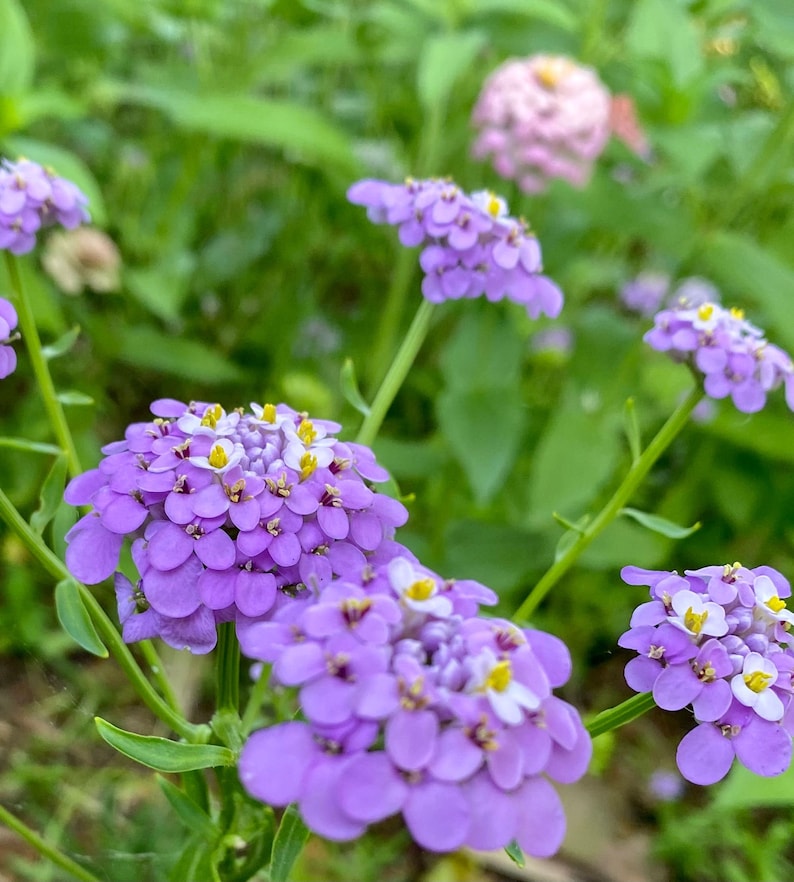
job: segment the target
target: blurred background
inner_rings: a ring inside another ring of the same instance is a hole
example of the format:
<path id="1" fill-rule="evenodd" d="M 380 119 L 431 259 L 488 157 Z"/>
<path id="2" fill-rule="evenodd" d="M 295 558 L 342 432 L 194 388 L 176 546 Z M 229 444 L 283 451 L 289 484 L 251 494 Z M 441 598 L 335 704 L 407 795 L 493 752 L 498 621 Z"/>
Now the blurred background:
<path id="1" fill-rule="evenodd" d="M 451 176 L 467 191 L 491 188 L 528 221 L 543 245 L 545 271 L 566 293 L 561 318 L 531 322 L 518 305 L 480 301 L 445 303 L 374 447 L 412 513 L 401 539 L 443 576 L 477 578 L 500 592 L 500 612 L 509 615 L 552 561 L 562 531 L 552 512 L 574 521 L 606 500 L 631 462 L 623 430 L 625 401 L 633 397 L 643 437 L 648 440 L 691 384 L 688 372 L 641 342 L 652 320 L 620 291 L 641 273 L 655 273 L 671 291 L 690 276 L 706 280 L 781 347 L 794 349 L 794 162 L 794 11 L 789 0 L 90 0 L 0 0 L 0 154 L 46 162 L 89 194 L 94 225 L 109 236 L 52 240 L 22 262 L 45 344 L 80 328 L 77 343 L 51 366 L 59 389 L 72 392 L 68 414 L 86 468 L 160 397 L 220 401 L 227 409 L 253 401 L 279 401 L 343 423 L 352 439 L 362 418 L 345 398 L 341 370 L 350 359 L 365 397 L 370 398 L 421 299 L 416 253 L 400 247 L 394 229 L 374 225 L 344 195 L 356 179 Z M 14 537 L 0 531 L 0 652 L 5 679 L 0 696 L 0 799 L 113 882 L 167 879 L 183 833 L 154 781 L 99 743 L 91 723 L 95 712 L 139 733 L 155 731 L 115 668 L 79 653 L 55 621 L 51 585 Z M 574 657 L 574 676 L 563 694 L 587 715 L 628 698 L 617 641 L 645 590 L 622 585 L 621 566 L 685 569 L 736 561 L 794 572 L 794 425 L 780 394 L 752 418 L 723 402 L 703 410 L 658 464 L 632 504 L 700 531 L 676 542 L 629 520 L 614 523 L 539 609 L 533 623 L 564 638 Z M 734 771 L 725 783 L 705 791 L 684 783 L 675 770 L 675 745 L 690 721 L 657 711 L 597 742 L 593 775 L 565 795 L 571 831 L 556 861 L 527 869 L 524 879 L 778 881 L 794 876 L 794 775 L 770 781 Z M 528 196 L 471 155 L 473 107 L 486 77 L 507 58 L 556 53 L 592 67 L 612 94 L 630 96 L 628 120 L 646 140 L 612 137 L 584 189 L 554 180 L 543 194 Z M 311 845 L 295 879 L 474 880 L 496 872 L 466 856 L 436 860 L 412 851 L 400 830 L 387 826 L 352 846 Z M 48 425 L 22 348 L 19 370 L 1 386 L 0 436 L 48 441 Z M 24 513 L 32 513 L 51 461 L 2 445 L 0 483 Z M 60 878 L 0 829 L 0 879 L 51 882 Z M 206 699 L 207 660 L 169 653 L 168 665 L 199 719 Z M 72 515 L 64 506 L 51 530 L 59 552 Z M 112 612 L 110 588 L 96 591 Z"/>

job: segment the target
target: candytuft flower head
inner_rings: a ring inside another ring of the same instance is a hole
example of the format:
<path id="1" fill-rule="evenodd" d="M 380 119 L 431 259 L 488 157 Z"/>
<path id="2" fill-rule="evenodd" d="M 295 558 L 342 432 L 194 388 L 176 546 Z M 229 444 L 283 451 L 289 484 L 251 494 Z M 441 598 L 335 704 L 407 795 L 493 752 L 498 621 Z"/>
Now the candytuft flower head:
<path id="1" fill-rule="evenodd" d="M 21 159 L 14 163 L 4 158 L 0 163 L 0 250 L 7 250 L 14 254 L 22 254 L 32 250 L 36 241 L 36 233 L 41 228 L 56 225 L 71 229 L 87 221 L 89 217 L 87 209 L 88 199 L 73 182 L 58 176 L 52 171 L 30 160 Z"/>
<path id="2" fill-rule="evenodd" d="M 667 710 L 679 710 L 690 705 L 698 725 L 685 736 L 677 750 L 677 764 L 684 778 L 696 784 L 712 784 L 725 776 L 736 758 L 754 773 L 767 777 L 781 774 L 790 765 L 794 724 L 790 713 L 793 697 L 794 650 L 790 646 L 789 632 L 794 616 L 786 607 L 792 592 L 789 583 L 780 572 L 765 566 L 748 569 L 737 562 L 723 566 L 711 566 L 686 571 L 685 576 L 626 567 L 621 574 L 627 584 L 650 586 L 651 601 L 640 605 L 632 617 L 631 629 L 622 635 L 618 644 L 639 654 L 626 665 L 626 681 L 637 692 L 652 692 L 656 705 Z"/>
<path id="3" fill-rule="evenodd" d="M 504 200 L 492 193 L 484 191 L 467 194 L 449 179 L 408 180 L 401 185 L 370 179 L 357 182 L 348 190 L 348 198 L 352 203 L 367 206 L 369 218 L 376 223 L 387 223 L 398 227 L 400 240 L 405 247 L 422 246 L 420 264 L 425 274 L 422 284 L 422 294 L 432 302 L 485 295 L 491 302 L 506 298 L 524 306 L 531 319 L 543 314 L 555 318 L 563 306 L 563 294 L 552 281 L 543 275 L 540 243 L 524 221 L 510 217 Z"/>
<path id="4" fill-rule="evenodd" d="M 140 577 L 136 586 L 117 575 L 116 586 L 124 638 L 131 642 L 156 635 L 172 645 L 199 653 L 213 649 L 216 621 L 265 618 L 295 594 L 312 594 L 341 573 L 360 572 L 408 516 L 399 501 L 372 491 L 370 484 L 389 478 L 368 448 L 336 439 L 339 424 L 313 419 L 282 404 L 252 405 L 253 414 L 240 409 L 227 413 L 219 404 L 191 403 L 162 399 L 151 405 L 155 420 L 129 425 L 124 440 L 106 445 L 100 466 L 72 480 L 64 496 L 69 503 L 94 507 L 68 533 L 67 565 L 77 578 L 94 585 L 114 573 L 125 538 L 132 539 L 132 555 Z"/>
<path id="5" fill-rule="evenodd" d="M 410 557 L 398 555 L 355 578 L 343 578 L 322 589 L 315 602 L 282 610 L 275 621 L 255 624 L 241 633 L 241 647 L 250 656 L 272 662 L 275 682 L 296 687 L 303 720 L 282 723 L 252 734 L 243 749 L 239 765 L 241 783 L 255 797 L 276 807 L 296 803 L 308 828 L 329 839 L 349 840 L 360 836 L 368 826 L 400 812 L 414 840 L 425 849 L 445 853 L 466 845 L 479 849 L 499 849 L 514 839 L 532 856 L 545 857 L 557 851 L 566 830 L 563 808 L 550 780 L 567 783 L 578 779 L 587 769 L 593 745 L 575 709 L 552 694 L 570 676 L 570 657 L 564 643 L 550 635 L 479 615 L 478 602 L 494 604 L 497 596 L 479 583 L 445 581 Z M 411 592 L 431 600 L 423 604 Z"/>
<path id="6" fill-rule="evenodd" d="M 509 180 L 515 180 L 523 191 L 530 193 L 542 192 L 552 178 L 563 178 L 579 188 L 587 183 L 594 160 L 600 155 L 610 135 L 611 100 L 609 93 L 593 70 L 562 56 L 538 55 L 523 59 L 510 59 L 494 71 L 485 82 L 472 114 L 472 122 L 479 133 L 471 150 L 478 160 L 490 157 L 497 174 Z"/>
<path id="7" fill-rule="evenodd" d="M 767 342 L 762 332 L 745 319 L 743 309 L 727 309 L 712 301 L 705 301 L 696 306 L 683 297 L 674 307 L 661 310 L 655 317 L 653 328 L 645 334 L 644 340 L 655 349 L 669 353 L 676 361 L 684 361 L 703 375 L 705 393 L 712 398 L 720 399 L 730 396 L 737 409 L 745 413 L 756 413 L 765 406 L 767 393 L 784 384 L 786 401 L 790 409 L 794 410 L 794 365 L 789 355 L 778 347 Z"/>
<path id="8" fill-rule="evenodd" d="M 19 334 L 14 332 L 18 322 L 17 314 L 13 305 L 4 298 L 0 297 L 0 379 L 4 379 L 14 372 L 17 364 L 16 352 L 10 344 L 19 338 Z"/>

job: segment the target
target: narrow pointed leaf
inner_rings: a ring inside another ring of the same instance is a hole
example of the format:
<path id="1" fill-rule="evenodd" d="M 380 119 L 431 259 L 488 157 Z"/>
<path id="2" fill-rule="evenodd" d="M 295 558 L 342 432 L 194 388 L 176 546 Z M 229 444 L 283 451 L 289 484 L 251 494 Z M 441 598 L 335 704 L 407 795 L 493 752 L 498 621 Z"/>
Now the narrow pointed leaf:
<path id="1" fill-rule="evenodd" d="M 199 834 L 207 840 L 217 839 L 220 834 L 219 829 L 202 808 L 198 805 L 182 790 L 167 779 L 157 775 L 157 781 L 164 795 L 182 822 L 192 831 Z"/>
<path id="2" fill-rule="evenodd" d="M 19 0 L 1 0 L 0 5 L 0 94 L 9 95 L 21 94 L 28 88 L 32 80 L 34 69 L 35 46 L 32 32 L 22 4 Z"/>
<path id="3" fill-rule="evenodd" d="M 420 56 L 417 72 L 417 90 L 420 101 L 426 109 L 431 109 L 446 102 L 457 80 L 471 65 L 480 50 L 488 40 L 486 34 L 481 31 L 465 31 L 430 35 L 426 41 Z"/>
<path id="4" fill-rule="evenodd" d="M 701 523 L 697 522 L 690 527 L 684 527 L 662 517 L 650 514 L 631 508 L 624 508 L 619 512 L 633 519 L 648 529 L 652 531 L 673 539 L 685 538 L 700 529 Z"/>
<path id="5" fill-rule="evenodd" d="M 77 583 L 73 579 L 69 578 L 63 580 L 56 585 L 55 592 L 56 611 L 59 621 L 64 629 L 75 642 L 88 652 L 102 658 L 108 658 L 108 651 L 98 636 L 93 624 L 80 596 Z"/>
<path id="6" fill-rule="evenodd" d="M 342 367 L 340 376 L 341 388 L 343 394 L 346 400 L 360 413 L 365 416 L 369 415 L 370 411 L 370 407 L 366 402 L 361 393 L 359 388 L 355 370 L 354 362 L 351 358 L 347 358 Z"/>
<path id="7" fill-rule="evenodd" d="M 160 772 L 177 773 L 198 769 L 233 765 L 235 760 L 234 753 L 227 748 L 215 745 L 182 743 L 155 736 L 145 736 L 132 733 L 116 727 L 99 717 L 95 717 L 95 723 L 100 736 L 112 747 L 129 758 Z"/>
<path id="8" fill-rule="evenodd" d="M 85 406 L 94 404 L 94 399 L 87 395 L 78 391 L 70 390 L 58 393 L 57 397 L 60 402 L 68 406 L 72 405 Z"/>
<path id="9" fill-rule="evenodd" d="M 213 842 L 200 835 L 194 835 L 187 840 L 185 847 L 169 875 L 170 882 L 219 882 L 218 872 L 212 861 L 212 856 L 215 846 Z"/>
<path id="10" fill-rule="evenodd" d="M 285 882 L 288 878 L 293 865 L 308 839 L 309 831 L 303 822 L 296 808 L 291 804 L 285 811 L 275 837 L 271 856 L 270 879 L 274 882 Z"/>
<path id="11" fill-rule="evenodd" d="M 67 457 L 62 453 L 55 460 L 42 486 L 39 507 L 32 515 L 30 519 L 30 525 L 37 534 L 41 535 L 46 527 L 54 517 L 62 501 L 67 471 Z"/>
<path id="12" fill-rule="evenodd" d="M 51 455 L 58 455 L 62 453 L 61 449 L 55 445 L 39 442 L 35 442 L 24 438 L 4 437 L 0 437 L 0 448 L 6 448 L 29 452 L 39 453 Z"/>
<path id="13" fill-rule="evenodd" d="M 525 860 L 523 852 L 516 840 L 512 840 L 504 849 L 507 855 L 519 868 L 523 868 L 525 865 Z"/>
<path id="14" fill-rule="evenodd" d="M 51 360 L 65 354 L 71 350 L 79 337 L 80 333 L 80 327 L 76 325 L 51 344 L 42 348 L 42 353 L 47 360 Z"/>

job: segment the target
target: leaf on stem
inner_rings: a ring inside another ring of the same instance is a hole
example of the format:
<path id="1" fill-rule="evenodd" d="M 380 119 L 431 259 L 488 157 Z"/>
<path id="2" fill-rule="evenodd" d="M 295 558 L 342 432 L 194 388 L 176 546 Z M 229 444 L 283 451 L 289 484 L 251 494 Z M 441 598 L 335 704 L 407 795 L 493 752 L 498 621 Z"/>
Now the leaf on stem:
<path id="1" fill-rule="evenodd" d="M 33 530 L 40 536 L 55 515 L 62 501 L 67 472 L 68 462 L 66 455 L 61 453 L 55 460 L 42 486 L 39 507 L 32 515 L 30 519 L 30 524 Z"/>
<path id="2" fill-rule="evenodd" d="M 689 527 L 683 527 L 665 518 L 643 512 L 633 508 L 621 508 L 620 514 L 630 517 L 648 529 L 672 539 L 680 539 L 688 536 L 700 529 L 701 525 L 699 521 Z"/>
<path id="3" fill-rule="evenodd" d="M 6 448 L 29 452 L 39 453 L 51 455 L 58 455 L 62 453 L 61 449 L 55 445 L 39 442 L 35 442 L 24 438 L 0 437 L 0 448 Z"/>
<path id="4" fill-rule="evenodd" d="M 80 327 L 76 325 L 51 344 L 42 348 L 42 353 L 44 357 L 48 361 L 63 355 L 70 351 L 79 337 L 80 331 Z"/>
<path id="5" fill-rule="evenodd" d="M 100 639 L 80 596 L 78 585 L 73 579 L 67 578 L 57 584 L 55 590 L 56 613 L 60 623 L 69 636 L 80 646 L 88 652 L 102 658 L 107 658 L 109 654 L 106 648 Z"/>
<path id="6" fill-rule="evenodd" d="M 199 834 L 207 840 L 215 840 L 220 835 L 220 831 L 209 815 L 182 790 L 167 779 L 157 775 L 157 781 L 164 795 L 182 822 L 192 831 Z"/>
<path id="7" fill-rule="evenodd" d="M 427 111 L 439 106 L 443 106 L 451 93 L 456 81 L 465 70 L 469 69 L 476 56 L 488 39 L 483 31 L 470 31 L 435 34 L 427 38 L 419 58 L 417 73 L 417 90 L 420 101 Z"/>
<path id="8" fill-rule="evenodd" d="M 341 390 L 346 401 L 365 417 L 369 415 L 371 409 L 363 397 L 360 391 L 356 375 L 354 363 L 351 358 L 346 358 L 343 364 L 340 374 L 340 380 Z"/>
<path id="9" fill-rule="evenodd" d="M 187 744 L 156 736 L 145 736 L 132 733 L 116 727 L 99 717 L 95 717 L 95 723 L 100 736 L 112 747 L 129 758 L 160 772 L 177 773 L 199 769 L 233 765 L 235 761 L 235 754 L 226 747 L 206 744 Z"/>
<path id="10" fill-rule="evenodd" d="M 523 868 L 525 865 L 525 858 L 522 850 L 516 840 L 512 840 L 504 849 L 507 855 L 519 868 Z"/>
<path id="11" fill-rule="evenodd" d="M 294 805 L 289 805 L 285 811 L 278 828 L 274 841 L 271 855 L 270 878 L 273 882 L 286 882 L 294 863 L 304 846 L 309 836 L 309 832 Z"/>
<path id="12" fill-rule="evenodd" d="M 624 409 L 624 427 L 626 434 L 633 463 L 637 462 L 641 455 L 642 450 L 641 443 L 641 437 L 634 398 L 627 398 Z"/>

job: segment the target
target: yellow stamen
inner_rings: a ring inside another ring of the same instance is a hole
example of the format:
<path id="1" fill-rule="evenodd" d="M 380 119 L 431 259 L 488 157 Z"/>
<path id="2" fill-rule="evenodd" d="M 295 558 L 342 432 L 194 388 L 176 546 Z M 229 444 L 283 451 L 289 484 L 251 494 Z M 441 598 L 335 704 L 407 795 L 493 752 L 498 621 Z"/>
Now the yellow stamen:
<path id="1" fill-rule="evenodd" d="M 276 422 L 277 413 L 275 405 L 268 403 L 266 403 L 263 408 L 261 420 L 273 424 Z"/>
<path id="2" fill-rule="evenodd" d="M 223 447 L 219 445 L 214 445 L 208 458 L 210 466 L 216 469 L 224 468 L 228 463 L 228 457 Z"/>
<path id="3" fill-rule="evenodd" d="M 318 459 L 308 451 L 301 456 L 300 463 L 300 480 L 303 481 L 307 479 L 316 469 L 318 465 Z"/>
<path id="4" fill-rule="evenodd" d="M 743 320 L 745 315 L 744 310 L 740 308 L 732 307 L 730 310 L 730 314 L 732 318 L 739 320 Z"/>
<path id="5" fill-rule="evenodd" d="M 223 410 L 219 404 L 208 406 L 201 420 L 201 425 L 211 428 L 216 428 L 218 420 L 223 416 Z"/>
<path id="6" fill-rule="evenodd" d="M 760 693 L 767 688 L 769 684 L 768 681 L 772 678 L 772 674 L 766 673 L 762 671 L 755 671 L 751 674 L 745 674 L 743 678 L 745 683 L 750 690 L 756 693 Z"/>
<path id="7" fill-rule="evenodd" d="M 705 321 L 709 320 L 712 316 L 714 311 L 714 304 L 706 302 L 702 304 L 697 311 L 697 315 L 700 320 Z"/>
<path id="8" fill-rule="evenodd" d="M 684 626 L 694 634 L 699 634 L 708 617 L 708 611 L 705 610 L 699 614 L 694 612 L 692 607 L 689 607 L 684 616 Z"/>
<path id="9" fill-rule="evenodd" d="M 536 71 L 536 76 L 541 85 L 548 89 L 555 87 L 559 81 L 562 72 L 559 65 L 555 65 L 548 61 Z"/>
<path id="10" fill-rule="evenodd" d="M 317 436 L 317 433 L 313 426 L 313 423 L 307 419 L 303 419 L 299 425 L 297 431 L 297 435 L 303 443 L 308 445 L 312 443 Z"/>
<path id="11" fill-rule="evenodd" d="M 780 612 L 781 610 L 786 608 L 786 602 L 781 599 L 777 596 L 775 596 L 766 601 L 766 605 L 775 613 Z"/>
<path id="12" fill-rule="evenodd" d="M 436 585 L 433 579 L 427 577 L 416 581 L 406 590 L 405 595 L 413 600 L 420 601 L 424 601 L 430 598 L 435 593 Z"/>
<path id="13" fill-rule="evenodd" d="M 504 692 L 510 685 L 512 678 L 512 672 L 510 660 L 505 659 L 496 663 L 486 679 L 484 686 L 487 689 L 492 689 L 498 692 Z"/>
<path id="14" fill-rule="evenodd" d="M 501 208 L 501 204 L 499 198 L 494 193 L 489 191 L 488 196 L 488 201 L 486 207 L 487 212 L 493 217 L 498 217 Z"/>

